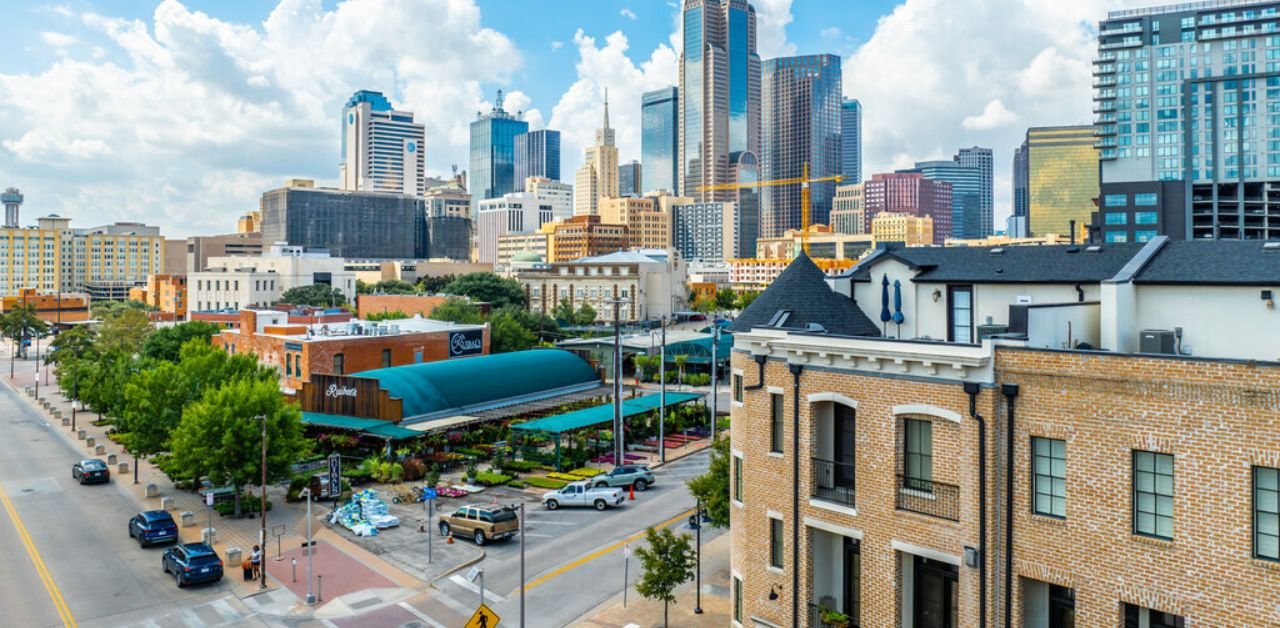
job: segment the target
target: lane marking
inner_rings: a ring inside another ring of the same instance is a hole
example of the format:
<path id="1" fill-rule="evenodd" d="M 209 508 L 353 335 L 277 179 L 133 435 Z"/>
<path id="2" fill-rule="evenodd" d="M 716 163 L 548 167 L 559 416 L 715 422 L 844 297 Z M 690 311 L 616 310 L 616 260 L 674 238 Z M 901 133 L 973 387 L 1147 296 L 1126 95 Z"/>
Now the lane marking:
<path id="1" fill-rule="evenodd" d="M 409 612 L 421 620 L 434 628 L 446 628 L 446 627 L 406 602 L 399 602 L 398 606 Z"/>
<path id="2" fill-rule="evenodd" d="M 15 508 L 4 490 L 0 486 L 0 500 L 8 514 L 55 608 L 64 626 L 68 628 L 73 628 L 77 625 L 67 605 L 27 531 Z"/>
<path id="3" fill-rule="evenodd" d="M 527 591 L 556 577 L 621 548 L 627 544 L 644 537 L 647 533 L 647 529 L 631 535 L 610 545 L 557 568 L 532 580 L 525 585 L 524 590 Z M 665 528 L 678 521 L 686 518 L 693 514 L 693 508 L 651 527 L 658 528 Z"/>
<path id="4" fill-rule="evenodd" d="M 479 594 L 480 590 L 479 586 L 466 580 L 461 574 L 455 574 L 450 577 L 450 581 L 457 585 L 474 593 Z M 486 589 L 484 595 L 485 601 L 505 602 L 505 598 L 497 594 L 490 590 Z"/>

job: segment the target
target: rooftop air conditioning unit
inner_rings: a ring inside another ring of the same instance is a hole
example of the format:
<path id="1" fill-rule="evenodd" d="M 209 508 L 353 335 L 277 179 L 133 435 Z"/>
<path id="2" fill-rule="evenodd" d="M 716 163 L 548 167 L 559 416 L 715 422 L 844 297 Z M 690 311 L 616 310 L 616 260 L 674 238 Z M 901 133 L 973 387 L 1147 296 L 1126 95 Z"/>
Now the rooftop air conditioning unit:
<path id="1" fill-rule="evenodd" d="M 1169 354 L 1171 355 L 1176 353 L 1176 332 L 1169 330 L 1142 330 L 1140 333 L 1140 345 L 1139 352 L 1153 354 Z"/>

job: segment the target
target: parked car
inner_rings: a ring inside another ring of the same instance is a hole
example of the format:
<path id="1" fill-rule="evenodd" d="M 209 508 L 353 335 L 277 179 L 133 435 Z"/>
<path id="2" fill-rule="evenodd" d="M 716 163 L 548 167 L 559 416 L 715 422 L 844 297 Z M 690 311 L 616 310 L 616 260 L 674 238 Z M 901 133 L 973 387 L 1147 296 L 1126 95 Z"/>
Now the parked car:
<path id="1" fill-rule="evenodd" d="M 81 485 L 89 483 L 108 483 L 110 480 L 110 474 L 109 469 L 104 461 L 97 459 L 86 459 L 75 463 L 72 468 L 71 474 L 73 479 L 77 480 Z"/>
<path id="2" fill-rule="evenodd" d="M 174 546 L 166 550 L 162 559 L 162 566 L 165 573 L 174 575 L 178 587 L 182 588 L 191 583 L 211 581 L 215 582 L 221 579 L 223 574 L 223 562 L 209 545 L 202 543 L 188 543 Z"/>
<path id="3" fill-rule="evenodd" d="M 572 482 L 561 489 L 545 493 L 542 499 L 545 506 L 552 511 L 562 506 L 593 506 L 597 511 L 602 511 L 609 507 L 621 505 L 626 499 L 621 489 L 604 486 L 595 487 L 590 485 L 588 481 Z"/>
<path id="4" fill-rule="evenodd" d="M 454 513 L 441 515 L 438 525 L 441 535 L 454 534 L 471 538 L 478 546 L 490 541 L 507 539 L 515 535 L 519 528 L 518 518 L 513 508 L 505 506 L 481 505 L 470 505 L 458 508 Z"/>
<path id="5" fill-rule="evenodd" d="M 130 519 L 128 527 L 130 538 L 136 538 L 141 547 L 159 543 L 178 542 L 178 527 L 169 512 L 162 510 L 152 510 L 139 513 Z"/>
<path id="6" fill-rule="evenodd" d="M 655 482 L 654 474 L 647 466 L 626 464 L 615 468 L 607 473 L 595 476 L 592 481 L 595 487 L 629 487 L 634 486 L 635 490 L 644 491 Z"/>

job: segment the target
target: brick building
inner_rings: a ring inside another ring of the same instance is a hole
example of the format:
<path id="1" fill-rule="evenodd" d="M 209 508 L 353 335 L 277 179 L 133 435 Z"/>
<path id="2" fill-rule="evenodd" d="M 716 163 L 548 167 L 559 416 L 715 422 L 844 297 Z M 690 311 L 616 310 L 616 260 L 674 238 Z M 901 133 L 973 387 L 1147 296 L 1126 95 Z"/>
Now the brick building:
<path id="1" fill-rule="evenodd" d="M 249 309 L 239 312 L 240 322 L 236 328 L 222 330 L 212 341 L 230 353 L 253 352 L 260 362 L 280 370 L 282 388 L 293 393 L 314 374 L 341 375 L 382 368 L 488 354 L 490 343 L 488 325 L 462 325 L 426 319 L 405 319 L 373 323 L 356 320 L 332 324 L 291 324 L 288 312 Z"/>
<path id="2" fill-rule="evenodd" d="M 399 311 L 409 317 L 419 316 L 427 318 L 435 307 L 447 300 L 448 296 L 436 295 L 397 295 L 363 294 L 357 296 L 357 318 L 364 319 L 373 314 L 382 314 Z"/>
<path id="3" fill-rule="evenodd" d="M 14 295 L 0 297 L 0 315 L 8 313 L 18 306 L 24 304 L 34 306 L 37 317 L 50 325 L 63 325 L 90 321 L 90 297 L 85 293 L 57 293 L 51 294 L 39 293 L 33 288 L 22 288 Z"/>
<path id="4" fill-rule="evenodd" d="M 580 215 L 555 223 L 547 242 L 548 257 L 546 258 L 548 263 L 569 262 L 586 257 L 599 256 L 628 249 L 630 239 L 628 226 L 602 223 L 599 215 Z"/>
<path id="5" fill-rule="evenodd" d="M 187 279 L 185 274 L 156 274 L 148 277 L 145 287 L 132 288 L 129 293 L 129 300 L 139 302 L 155 310 L 152 314 L 158 314 L 160 319 L 170 321 L 185 320 L 187 313 Z"/>
<path id="6" fill-rule="evenodd" d="M 947 627 L 1010 624 L 1040 628 L 1066 626 L 1259 626 L 1280 623 L 1274 592 L 1280 588 L 1280 362 L 1234 359 L 1235 340 L 1198 328 L 1196 315 L 1183 314 L 1200 355 L 1137 353 L 1130 340 L 1158 309 L 1178 310 L 1170 291 L 1198 292 L 1204 309 L 1233 308 L 1255 339 L 1254 354 L 1280 356 L 1280 339 L 1256 334 L 1276 315 L 1270 302 L 1258 302 L 1258 286 L 1280 281 L 1280 255 L 1273 261 L 1260 243 L 1160 243 L 1102 251 L 1083 259 L 1061 247 L 1026 247 L 1018 259 L 979 260 L 981 250 L 911 261 L 909 292 L 925 290 L 926 299 L 904 301 L 908 340 L 880 338 L 882 301 L 854 285 L 855 300 L 828 289 L 821 272 L 802 256 L 733 323 L 731 453 L 731 588 L 735 626 L 823 626 L 823 608 L 846 612 L 853 626 Z M 1025 328 L 980 341 L 932 340 L 946 324 L 925 309 L 954 307 L 926 295 L 952 291 L 945 281 L 972 282 L 990 276 L 972 288 L 969 309 L 997 313 L 1028 298 L 1055 315 L 1030 314 Z M 1098 334 L 1087 347 L 1069 338 L 1089 316 L 1064 324 L 1088 293 Z M 867 276 L 877 293 L 887 253 L 865 261 L 849 277 Z M 1252 297 L 1257 313 L 1245 312 Z"/>

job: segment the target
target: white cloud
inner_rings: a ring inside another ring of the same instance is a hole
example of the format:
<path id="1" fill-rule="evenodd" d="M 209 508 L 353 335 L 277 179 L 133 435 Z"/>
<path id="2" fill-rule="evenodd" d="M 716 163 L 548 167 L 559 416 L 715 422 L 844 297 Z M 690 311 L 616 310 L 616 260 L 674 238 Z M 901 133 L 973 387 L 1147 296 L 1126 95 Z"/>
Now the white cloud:
<path id="1" fill-rule="evenodd" d="M 629 8 L 623 8 L 620 12 L 621 16 L 634 21 L 637 17 L 636 13 Z"/>
<path id="2" fill-rule="evenodd" d="M 892 13 L 881 18 L 873 35 L 844 61 L 844 95 L 861 99 L 864 109 L 864 176 L 906 166 L 918 160 L 952 156 L 960 146 L 988 146 L 995 149 L 997 226 L 1010 211 L 1009 172 L 1013 149 L 1021 143 L 1027 126 L 1086 124 L 1092 120 L 1090 61 L 1096 49 L 1096 23 L 1110 10 L 1151 4 L 1145 0 L 965 0 L 904 0 Z"/>
<path id="3" fill-rule="evenodd" d="M 827 39 L 839 39 L 843 34 L 842 30 L 838 27 L 832 26 L 830 27 L 822 28 L 819 32 L 820 37 Z"/>
<path id="4" fill-rule="evenodd" d="M 427 125 L 427 161 L 431 173 L 446 172 L 452 162 L 467 168 L 468 124 L 483 102 L 482 83 L 504 83 L 523 66 L 522 56 L 509 37 L 483 26 L 474 0 L 348 0 L 327 11 L 320 0 L 280 0 L 266 20 L 256 25 L 230 23 L 190 9 L 176 0 L 161 0 L 149 22 L 85 13 L 78 21 L 107 42 L 94 49 L 73 51 L 38 73 L 0 74 L 0 172 L 25 191 L 32 212 L 70 214 L 80 225 L 126 219 L 158 223 L 168 236 L 230 231 L 238 214 L 257 207 L 260 194 L 290 176 L 311 177 L 326 185 L 336 181 L 339 152 L 338 116 L 342 104 L 356 89 L 378 89 Z M 525 98 L 526 117 L 541 125 L 541 114 Z"/>
<path id="5" fill-rule="evenodd" d="M 981 114 L 968 116 L 963 119 L 961 125 L 964 129 L 973 130 L 989 130 L 1011 125 L 1018 120 L 1018 116 L 1007 109 L 999 99 L 993 99 L 986 104 Z"/>
<path id="6" fill-rule="evenodd" d="M 786 40 L 786 26 L 794 20 L 791 11 L 793 0 L 753 0 L 752 5 L 756 8 L 757 22 L 757 51 L 762 59 L 789 56 L 796 55 L 796 46 Z"/>
<path id="7" fill-rule="evenodd" d="M 42 41 L 51 46 L 58 48 L 64 48 L 72 45 L 80 41 L 74 36 L 63 33 L 48 31 L 40 33 Z"/>
<path id="8" fill-rule="evenodd" d="M 551 42 L 550 47 L 552 51 L 556 51 L 564 46 L 564 42 L 559 40 L 555 40 Z"/>

